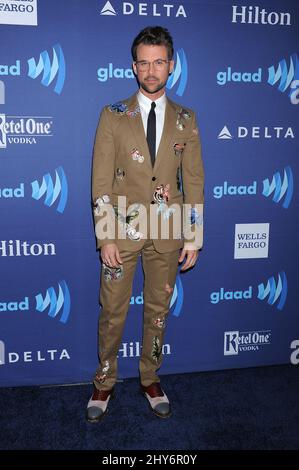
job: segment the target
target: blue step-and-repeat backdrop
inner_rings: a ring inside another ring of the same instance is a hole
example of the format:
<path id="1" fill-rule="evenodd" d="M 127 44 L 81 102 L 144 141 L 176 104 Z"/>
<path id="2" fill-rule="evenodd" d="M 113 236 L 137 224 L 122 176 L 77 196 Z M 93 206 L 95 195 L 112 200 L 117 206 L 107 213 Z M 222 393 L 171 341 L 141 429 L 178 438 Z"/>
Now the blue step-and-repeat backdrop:
<path id="1" fill-rule="evenodd" d="M 298 189 L 299 171 L 298 135 L 299 89 L 299 9 L 297 0 L 276 1 L 202 0 L 141 1 L 65 0 L 2 0 L 0 4 L 0 375 L 1 386 L 90 382 L 97 365 L 97 332 L 99 309 L 99 256 L 95 249 L 90 192 L 92 151 L 95 132 L 101 107 L 133 95 L 137 86 L 131 67 L 130 49 L 132 40 L 143 27 L 156 24 L 168 27 L 175 41 L 175 71 L 167 85 L 170 98 L 195 110 L 200 128 L 206 177 L 204 247 L 194 270 L 177 276 L 163 352 L 162 374 L 279 364 L 298 361 L 299 327 L 298 304 Z M 143 296 L 141 267 L 138 266 L 127 322 L 119 354 L 119 378 L 137 376 L 141 344 Z"/>

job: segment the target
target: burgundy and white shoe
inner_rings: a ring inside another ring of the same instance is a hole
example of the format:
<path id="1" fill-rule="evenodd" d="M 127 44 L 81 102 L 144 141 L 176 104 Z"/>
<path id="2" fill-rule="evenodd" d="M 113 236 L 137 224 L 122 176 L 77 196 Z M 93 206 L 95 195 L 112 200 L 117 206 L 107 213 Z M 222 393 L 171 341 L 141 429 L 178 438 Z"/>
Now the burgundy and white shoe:
<path id="1" fill-rule="evenodd" d="M 168 418 L 171 414 L 171 410 L 169 401 L 167 396 L 163 390 L 158 382 L 156 382 L 147 387 L 141 385 L 142 394 L 146 397 L 150 405 L 151 409 L 155 415 L 162 418 Z"/>
<path id="2" fill-rule="evenodd" d="M 108 410 L 108 404 L 111 397 L 113 399 L 114 389 L 109 390 L 107 391 L 99 390 L 94 387 L 94 391 L 92 396 L 89 401 L 87 406 L 86 417 L 89 422 L 96 423 L 105 415 Z"/>

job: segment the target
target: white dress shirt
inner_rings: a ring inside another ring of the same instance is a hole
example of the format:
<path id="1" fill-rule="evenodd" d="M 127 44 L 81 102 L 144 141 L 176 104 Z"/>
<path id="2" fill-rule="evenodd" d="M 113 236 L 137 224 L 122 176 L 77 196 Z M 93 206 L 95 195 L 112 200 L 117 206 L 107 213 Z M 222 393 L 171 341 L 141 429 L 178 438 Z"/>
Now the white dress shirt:
<path id="1" fill-rule="evenodd" d="M 166 94 L 164 93 L 161 97 L 155 100 L 156 105 L 155 109 L 156 119 L 156 156 L 158 150 L 162 135 L 164 124 L 165 113 L 166 105 Z M 142 120 L 145 133 L 145 136 L 147 133 L 147 122 L 149 113 L 151 108 L 152 100 L 146 97 L 140 90 L 137 95 L 138 103 L 139 103 Z"/>

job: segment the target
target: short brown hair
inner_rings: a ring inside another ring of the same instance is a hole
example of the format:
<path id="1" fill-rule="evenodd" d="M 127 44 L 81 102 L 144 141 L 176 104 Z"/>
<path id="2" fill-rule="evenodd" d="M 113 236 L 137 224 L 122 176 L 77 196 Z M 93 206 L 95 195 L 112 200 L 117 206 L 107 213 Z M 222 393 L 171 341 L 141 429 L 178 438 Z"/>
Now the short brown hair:
<path id="1" fill-rule="evenodd" d="M 173 41 L 171 35 L 167 29 L 160 26 L 150 26 L 143 29 L 136 37 L 133 42 L 131 49 L 132 57 L 135 62 L 137 58 L 137 49 L 138 45 L 142 44 L 151 45 L 163 45 L 167 47 L 168 54 L 168 58 L 170 61 L 173 57 L 174 50 L 173 47 Z"/>

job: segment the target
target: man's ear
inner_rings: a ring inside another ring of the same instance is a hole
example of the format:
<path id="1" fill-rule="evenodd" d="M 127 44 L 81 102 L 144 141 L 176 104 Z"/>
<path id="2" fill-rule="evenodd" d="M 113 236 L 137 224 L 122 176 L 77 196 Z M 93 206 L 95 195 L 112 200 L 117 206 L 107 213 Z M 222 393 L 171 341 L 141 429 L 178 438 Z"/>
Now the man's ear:
<path id="1" fill-rule="evenodd" d="M 174 62 L 173 58 L 170 62 L 169 75 L 172 74 L 174 67 Z"/>

